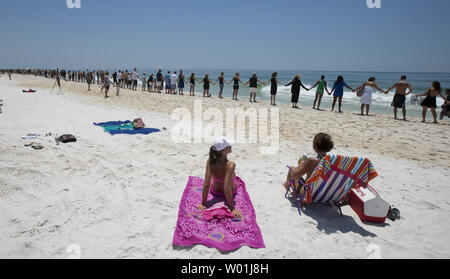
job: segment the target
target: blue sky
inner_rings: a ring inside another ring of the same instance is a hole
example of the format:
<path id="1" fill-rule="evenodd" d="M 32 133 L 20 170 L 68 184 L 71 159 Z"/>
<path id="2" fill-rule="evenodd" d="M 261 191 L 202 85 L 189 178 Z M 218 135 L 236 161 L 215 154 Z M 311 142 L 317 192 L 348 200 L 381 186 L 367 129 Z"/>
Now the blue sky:
<path id="1" fill-rule="evenodd" d="M 413 72 L 450 72 L 450 16 L 450 0 L 381 0 L 382 9 L 368 9 L 365 0 L 230 0 L 223 1 L 209 0 L 180 1 L 176 0 L 81 0 L 82 9 L 67 9 L 66 0 L 16 0 L 2 2 L 0 13 L 0 68 L 19 67 L 132 68 L 178 68 L 308 70 L 349 70 Z"/>

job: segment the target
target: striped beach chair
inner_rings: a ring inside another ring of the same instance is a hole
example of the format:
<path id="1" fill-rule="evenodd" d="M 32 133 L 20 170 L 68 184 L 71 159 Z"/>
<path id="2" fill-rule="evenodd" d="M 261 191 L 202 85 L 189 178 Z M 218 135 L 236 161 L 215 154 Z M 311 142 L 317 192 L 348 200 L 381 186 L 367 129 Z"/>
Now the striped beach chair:
<path id="1" fill-rule="evenodd" d="M 294 181 L 291 182 L 291 186 L 287 191 L 285 197 L 288 198 L 290 192 L 297 204 L 299 213 L 301 216 L 301 205 L 306 204 L 317 204 L 336 205 L 339 209 L 342 217 L 342 212 L 341 207 L 347 196 L 352 189 L 362 187 L 366 188 L 371 180 L 378 176 L 377 172 L 369 159 L 363 158 L 335 155 L 329 155 L 323 158 L 313 173 L 310 179 L 306 183 L 302 178 L 298 181 L 304 188 L 304 192 L 300 195 L 296 190 Z"/>

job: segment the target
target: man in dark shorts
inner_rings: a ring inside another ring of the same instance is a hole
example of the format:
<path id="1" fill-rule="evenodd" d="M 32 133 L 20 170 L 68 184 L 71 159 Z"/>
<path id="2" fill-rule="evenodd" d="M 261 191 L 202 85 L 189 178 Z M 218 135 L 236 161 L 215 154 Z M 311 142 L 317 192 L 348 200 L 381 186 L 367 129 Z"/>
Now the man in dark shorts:
<path id="1" fill-rule="evenodd" d="M 412 93 L 413 89 L 410 84 L 406 81 L 407 77 L 406 76 L 402 76 L 400 81 L 394 84 L 391 88 L 387 89 L 386 94 L 388 94 L 390 90 L 396 88 L 396 92 L 393 99 L 392 105 L 394 108 L 394 119 L 398 120 L 397 119 L 397 109 L 401 107 L 403 115 L 403 120 L 406 121 L 406 96 Z M 409 92 L 408 93 L 405 91 L 409 90 Z"/>

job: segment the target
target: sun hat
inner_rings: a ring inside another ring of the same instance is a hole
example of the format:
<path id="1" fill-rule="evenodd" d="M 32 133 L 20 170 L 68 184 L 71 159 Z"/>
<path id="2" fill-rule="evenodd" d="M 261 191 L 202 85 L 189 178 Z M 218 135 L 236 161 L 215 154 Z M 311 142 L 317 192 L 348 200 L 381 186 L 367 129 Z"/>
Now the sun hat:
<path id="1" fill-rule="evenodd" d="M 215 140 L 213 144 L 214 149 L 219 152 L 224 150 L 225 149 L 229 147 L 231 147 L 235 144 L 233 142 L 228 140 L 225 138 L 220 138 L 216 140 Z"/>

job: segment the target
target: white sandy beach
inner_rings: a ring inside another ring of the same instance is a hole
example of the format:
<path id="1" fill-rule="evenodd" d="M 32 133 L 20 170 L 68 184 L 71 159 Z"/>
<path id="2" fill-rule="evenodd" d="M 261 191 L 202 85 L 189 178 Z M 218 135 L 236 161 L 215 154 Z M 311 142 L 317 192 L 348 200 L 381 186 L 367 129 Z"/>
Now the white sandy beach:
<path id="1" fill-rule="evenodd" d="M 237 163 L 237 174 L 245 181 L 256 212 L 258 221 L 267 249 L 252 249 L 245 247 L 227 254 L 200 245 L 190 248 L 173 248 L 172 243 L 180 200 L 189 176 L 203 176 L 210 144 L 173 144 L 169 133 L 176 123 L 170 117 L 174 109 L 180 107 L 192 108 L 194 100 L 202 100 L 205 106 L 213 106 L 223 110 L 237 105 L 230 100 L 218 101 L 216 97 L 205 99 L 198 97 L 163 95 L 122 90 L 121 97 L 115 97 L 115 88 L 110 91 L 111 98 L 105 100 L 96 84 L 89 93 L 85 84 L 63 83 L 64 95 L 49 95 L 54 81 L 38 77 L 13 75 L 13 82 L 5 76 L 0 77 L 0 98 L 5 103 L 0 118 L 0 212 L 0 258 L 69 258 L 67 247 L 74 244 L 81 247 L 81 258 L 277 258 L 368 258 L 372 254 L 366 250 L 370 244 L 379 245 L 381 258 L 450 258 L 450 196 L 449 121 L 445 120 L 438 125 L 424 124 L 412 117 L 409 122 L 395 121 L 391 115 L 360 117 L 349 111 L 341 114 L 304 108 L 293 110 L 287 105 L 280 105 L 280 151 L 274 155 L 260 155 L 257 145 L 237 144 L 229 158 Z M 371 159 L 380 175 L 371 184 L 390 203 L 401 210 L 402 219 L 382 225 L 362 223 L 350 207 L 344 207 L 342 219 L 334 208 L 323 206 L 309 206 L 300 218 L 297 210 L 284 196 L 285 191 L 281 184 L 287 176 L 286 164 L 295 165 L 302 154 L 313 155 L 312 138 L 318 132 L 330 133 L 335 143 L 334 154 L 365 156 Z M 141 116 L 148 127 L 168 130 L 146 136 L 108 135 L 92 122 L 135 119 Z M 38 139 L 46 148 L 38 151 L 23 145 L 31 141 L 20 138 L 27 133 L 75 134 L 77 143 L 56 145 L 53 137 Z M 257 104 L 250 104 L 246 98 L 238 102 L 243 109 L 253 106 L 269 108 L 269 100 L 262 100 Z M 31 88 L 38 90 L 36 94 L 24 94 L 21 90 Z"/>

